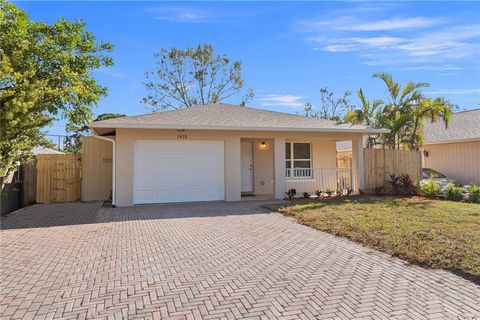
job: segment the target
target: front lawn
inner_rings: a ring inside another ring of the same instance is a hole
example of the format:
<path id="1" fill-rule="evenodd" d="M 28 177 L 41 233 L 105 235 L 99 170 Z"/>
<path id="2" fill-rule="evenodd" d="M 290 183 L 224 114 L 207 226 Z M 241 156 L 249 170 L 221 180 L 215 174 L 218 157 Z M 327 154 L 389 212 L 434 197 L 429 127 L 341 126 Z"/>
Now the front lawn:
<path id="1" fill-rule="evenodd" d="M 416 198 L 374 197 L 363 196 L 361 197 L 346 197 L 317 201 L 294 201 L 288 204 L 266 206 L 269 208 L 294 217 L 301 223 L 322 231 L 348 238 L 413 263 L 434 268 L 441 268 L 459 273 L 478 283 L 480 282 L 480 204 L 474 204 Z"/>

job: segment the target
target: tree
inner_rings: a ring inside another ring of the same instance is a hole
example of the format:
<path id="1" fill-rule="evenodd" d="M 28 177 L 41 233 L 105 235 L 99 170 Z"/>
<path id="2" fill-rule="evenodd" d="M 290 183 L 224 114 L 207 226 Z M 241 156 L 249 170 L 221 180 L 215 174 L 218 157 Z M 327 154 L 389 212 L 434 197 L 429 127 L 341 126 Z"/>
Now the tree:
<path id="1" fill-rule="evenodd" d="M 402 143 L 405 139 L 406 128 L 412 120 L 412 116 L 411 111 L 414 106 L 420 103 L 422 99 L 424 99 L 420 89 L 430 85 L 427 83 L 420 83 L 408 82 L 403 88 L 399 83 L 394 81 L 391 75 L 387 73 L 377 73 L 372 76 L 375 78 L 380 78 L 386 84 L 389 95 L 389 99 L 378 119 L 382 127 L 390 129 L 390 133 L 384 134 L 384 144 L 392 149 L 400 149 Z"/>
<path id="2" fill-rule="evenodd" d="M 387 102 L 383 102 L 380 100 L 374 100 L 372 104 L 365 98 L 361 89 L 359 91 L 359 96 L 362 106 L 357 109 L 347 113 L 346 120 L 352 123 L 386 128 L 390 130 L 390 133 L 381 134 L 378 137 L 378 143 L 391 149 L 407 148 L 411 150 L 419 150 L 423 142 L 422 130 L 426 121 L 436 121 L 440 119 L 447 125 L 452 111 L 452 104 L 444 98 L 438 98 L 434 99 L 426 98 L 422 93 L 421 89 L 429 86 L 429 83 L 419 83 L 409 82 L 404 86 L 394 81 L 391 75 L 387 73 L 377 73 L 372 76 L 381 79 L 387 87 L 387 91 L 389 95 Z M 369 147 L 372 147 L 377 141 L 369 139 Z"/>
<path id="3" fill-rule="evenodd" d="M 372 103 L 365 97 L 362 89 L 359 89 L 357 93 L 361 103 L 361 107 L 359 109 L 351 110 L 346 114 L 345 119 L 348 122 L 355 124 L 363 124 L 367 126 L 374 127 L 379 126 L 377 118 L 379 114 L 379 110 L 383 104 L 382 100 L 375 99 Z M 367 142 L 367 147 L 372 148 L 376 143 L 376 135 L 369 135 Z"/>
<path id="4" fill-rule="evenodd" d="M 345 113 L 351 110 L 350 98 L 351 94 L 349 91 L 345 91 L 343 95 L 339 97 L 335 97 L 334 93 L 326 87 L 320 88 L 321 100 L 321 104 L 319 109 L 316 111 L 310 103 L 306 103 L 304 107 L 304 115 L 308 117 L 314 117 L 331 120 L 339 121 Z"/>
<path id="5" fill-rule="evenodd" d="M 213 45 L 205 44 L 196 47 L 188 47 L 184 50 L 176 48 L 163 49 L 155 55 L 157 69 L 153 72 L 147 72 L 145 85 L 149 93 L 142 100 L 146 105 L 150 105 L 153 111 L 187 108 L 225 101 L 239 94 L 244 86 L 241 70 L 241 61 L 232 61 L 225 55 L 215 55 Z M 249 89 L 239 104 L 245 105 L 254 95 L 253 90 Z"/>
<path id="6" fill-rule="evenodd" d="M 438 98 L 434 99 L 422 99 L 419 104 L 414 106 L 411 111 L 411 122 L 406 131 L 404 144 L 408 145 L 410 150 L 419 150 L 424 141 L 423 132 L 423 128 L 426 121 L 434 122 L 440 119 L 448 126 L 448 122 L 453 112 L 453 107 L 451 103 L 443 98 Z"/>
<path id="7" fill-rule="evenodd" d="M 112 66 L 112 59 L 106 53 L 112 51 L 112 45 L 108 43 L 98 42 L 93 34 L 85 30 L 85 24 L 81 21 L 70 22 L 62 19 L 51 24 L 29 20 L 28 15 L 9 2 L 0 0 L 0 146 L 0 181 L 14 168 L 14 163 L 28 155 L 33 147 L 47 143 L 40 129 L 50 124 L 57 117 L 63 117 L 76 124 L 92 116 L 92 108 L 102 96 L 106 94 L 107 89 L 99 85 L 92 76 L 92 70 L 105 66 Z"/>
<path id="8" fill-rule="evenodd" d="M 65 147 L 65 151 L 70 152 L 80 152 L 82 145 L 82 137 L 87 136 L 90 130 L 89 125 L 92 121 L 85 119 L 82 124 L 74 123 L 68 123 L 66 127 L 66 131 L 70 133 L 66 138 Z M 109 113 L 105 113 L 97 116 L 94 121 L 100 121 L 105 120 L 127 116 L 125 114 Z"/>

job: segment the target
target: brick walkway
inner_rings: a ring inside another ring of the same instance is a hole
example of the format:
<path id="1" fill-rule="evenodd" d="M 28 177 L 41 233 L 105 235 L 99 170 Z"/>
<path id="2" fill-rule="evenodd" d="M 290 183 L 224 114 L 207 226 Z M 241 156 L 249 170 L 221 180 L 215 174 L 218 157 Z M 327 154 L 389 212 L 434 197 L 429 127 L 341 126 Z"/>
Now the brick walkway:
<path id="1" fill-rule="evenodd" d="M 100 204 L 71 204 L 37 205 L 26 208 L 2 220 L 1 243 L 1 302 L 0 315 L 2 319 L 57 318 L 109 318 L 113 319 L 162 318 L 178 319 L 259 318 L 310 319 L 392 318 L 399 319 L 467 318 L 480 317 L 480 287 L 447 272 L 422 269 L 345 240 L 299 225 L 291 219 L 275 213 L 267 213 L 256 208 L 259 202 L 243 202 L 131 207 L 127 208 L 101 208 Z"/>

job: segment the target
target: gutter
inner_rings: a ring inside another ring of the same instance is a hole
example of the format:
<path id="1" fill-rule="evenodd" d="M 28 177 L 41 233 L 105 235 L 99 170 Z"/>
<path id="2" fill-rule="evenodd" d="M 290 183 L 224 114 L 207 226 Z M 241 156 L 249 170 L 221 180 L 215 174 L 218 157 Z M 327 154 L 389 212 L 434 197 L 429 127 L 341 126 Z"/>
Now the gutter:
<path id="1" fill-rule="evenodd" d="M 101 140 L 103 140 L 108 141 L 112 143 L 112 206 L 116 208 L 116 156 L 116 140 L 97 135 L 94 130 L 92 130 L 93 134 L 93 135 L 90 136 Z"/>

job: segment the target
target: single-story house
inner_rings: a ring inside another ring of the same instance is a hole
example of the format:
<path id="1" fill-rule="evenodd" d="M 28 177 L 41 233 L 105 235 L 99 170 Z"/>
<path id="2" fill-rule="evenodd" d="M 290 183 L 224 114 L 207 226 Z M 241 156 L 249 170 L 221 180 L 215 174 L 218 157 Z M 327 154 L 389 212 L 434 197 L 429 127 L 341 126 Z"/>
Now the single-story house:
<path id="1" fill-rule="evenodd" d="M 65 154 L 64 152 L 60 151 L 50 148 L 39 146 L 32 148 L 32 153 L 33 155 L 46 154 Z"/>
<path id="2" fill-rule="evenodd" d="M 454 113 L 446 126 L 441 120 L 433 123 L 428 122 L 424 128 L 423 167 L 433 169 L 461 183 L 466 184 L 472 183 L 480 185 L 480 109 L 472 110 Z"/>
<path id="3" fill-rule="evenodd" d="M 111 142 L 113 147 L 112 165 L 113 169 L 112 202 L 118 206 L 128 206 L 136 204 L 219 200 L 238 201 L 244 196 L 282 199 L 289 188 L 296 188 L 298 193 L 305 191 L 312 193 L 318 190 L 349 188 L 357 191 L 362 188 L 364 181 L 362 138 L 365 134 L 385 132 L 387 130 L 302 116 L 218 103 L 199 107 L 131 116 L 95 122 L 91 126 L 93 136 Z M 352 140 L 353 152 L 353 168 L 341 169 L 336 167 L 336 141 Z"/>

